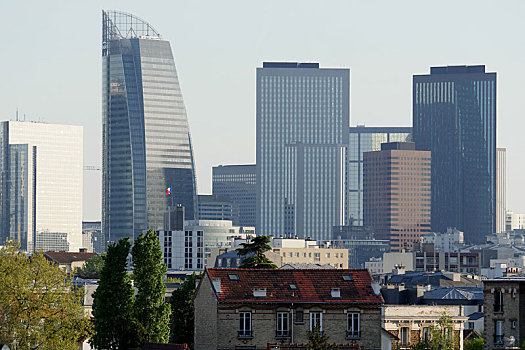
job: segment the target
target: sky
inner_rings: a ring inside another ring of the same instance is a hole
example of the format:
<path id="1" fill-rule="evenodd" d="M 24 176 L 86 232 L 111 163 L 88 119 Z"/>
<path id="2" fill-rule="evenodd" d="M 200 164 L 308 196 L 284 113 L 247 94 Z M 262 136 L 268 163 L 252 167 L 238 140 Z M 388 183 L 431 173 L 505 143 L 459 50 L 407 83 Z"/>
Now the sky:
<path id="1" fill-rule="evenodd" d="M 190 125 L 195 159 L 199 194 L 211 194 L 211 167 L 220 164 L 255 163 L 255 73 L 264 61 L 290 61 L 319 62 L 322 68 L 351 68 L 350 125 L 383 126 L 412 126 L 412 75 L 429 73 L 429 66 L 485 64 L 487 71 L 498 73 L 497 90 L 497 147 L 507 147 L 507 209 L 525 214 L 525 187 L 521 178 L 525 171 L 524 115 L 525 107 L 525 66 L 524 23 L 525 1 L 380 1 L 234 0 L 98 1 L 45 1 L 1 0 L 0 6 L 3 40 L 0 52 L 0 120 L 14 119 L 16 110 L 28 120 L 84 125 L 84 165 L 101 166 L 101 9 L 117 10 L 134 14 L 152 25 L 172 47 Z M 84 171 L 83 220 L 99 220 L 101 213 L 101 177 L 99 171 Z"/>

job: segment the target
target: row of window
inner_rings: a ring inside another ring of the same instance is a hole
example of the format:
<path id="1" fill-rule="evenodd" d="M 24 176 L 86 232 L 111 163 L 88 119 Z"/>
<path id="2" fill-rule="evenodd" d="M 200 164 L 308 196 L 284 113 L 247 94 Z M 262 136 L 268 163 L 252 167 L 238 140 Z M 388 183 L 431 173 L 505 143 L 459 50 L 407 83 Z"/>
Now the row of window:
<path id="1" fill-rule="evenodd" d="M 304 324 L 304 311 L 292 311 L 292 313 L 288 312 L 276 312 L 276 337 L 286 337 L 290 336 L 290 323 L 291 315 L 295 315 L 295 324 Z M 253 337 L 252 320 L 252 312 L 239 312 L 239 324 L 238 337 Z M 360 337 L 360 313 L 356 312 L 349 312 L 347 315 L 347 327 L 346 336 L 349 338 L 356 338 Z M 323 312 L 309 312 L 309 329 L 312 331 L 317 324 L 321 332 L 323 331 Z"/>

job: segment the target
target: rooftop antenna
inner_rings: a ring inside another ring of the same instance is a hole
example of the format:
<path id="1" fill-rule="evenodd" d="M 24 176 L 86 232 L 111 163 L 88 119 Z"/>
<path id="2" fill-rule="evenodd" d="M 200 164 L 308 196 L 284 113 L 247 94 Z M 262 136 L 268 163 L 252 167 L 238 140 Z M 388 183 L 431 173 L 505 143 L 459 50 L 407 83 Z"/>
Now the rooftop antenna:
<path id="1" fill-rule="evenodd" d="M 19 119 L 19 113 L 18 108 L 17 106 L 16 113 L 16 121 L 20 120 Z"/>

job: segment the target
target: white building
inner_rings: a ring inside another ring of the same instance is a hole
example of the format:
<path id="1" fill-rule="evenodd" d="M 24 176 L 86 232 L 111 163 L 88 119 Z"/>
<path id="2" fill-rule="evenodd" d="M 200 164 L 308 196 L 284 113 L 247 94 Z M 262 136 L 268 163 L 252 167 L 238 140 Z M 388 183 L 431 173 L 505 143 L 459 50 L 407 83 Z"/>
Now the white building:
<path id="1" fill-rule="evenodd" d="M 365 268 L 369 270 L 370 274 L 373 275 L 383 274 L 383 262 L 382 258 L 371 258 L 369 261 L 365 262 Z"/>
<path id="2" fill-rule="evenodd" d="M 515 213 L 511 211 L 507 211 L 506 214 L 506 224 L 505 222 L 506 230 L 507 232 L 512 231 L 518 229 L 525 229 L 525 214 L 523 214 Z"/>
<path id="3" fill-rule="evenodd" d="M 82 200 L 83 178 L 83 127 L 79 126 L 13 121 L 3 121 L 0 127 L 0 165 L 3 176 L 0 182 L 2 196 L 0 216 L 0 245 L 8 239 L 13 239 L 20 242 L 22 249 L 32 253 L 35 249 L 49 250 L 66 248 L 70 251 L 78 251 L 82 246 Z"/>
<path id="4" fill-rule="evenodd" d="M 438 233 L 432 232 L 427 234 L 423 236 L 423 243 L 434 244 L 434 251 L 439 252 L 454 252 L 458 251 L 460 247 L 464 244 L 464 233 L 454 228 L 447 228 L 447 231 L 443 233 Z"/>

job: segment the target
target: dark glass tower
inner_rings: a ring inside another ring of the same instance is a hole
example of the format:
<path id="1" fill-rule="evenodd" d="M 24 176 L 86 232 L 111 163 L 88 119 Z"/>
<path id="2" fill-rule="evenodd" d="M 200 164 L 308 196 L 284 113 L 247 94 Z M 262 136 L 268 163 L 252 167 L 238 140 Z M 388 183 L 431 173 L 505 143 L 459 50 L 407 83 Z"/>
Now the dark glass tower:
<path id="1" fill-rule="evenodd" d="M 483 242 L 486 234 L 495 232 L 496 224 L 496 73 L 485 73 L 485 66 L 449 66 L 447 67 L 431 67 L 431 75 L 414 75 L 413 80 L 413 137 L 417 150 L 430 150 L 432 154 L 432 211 L 431 224 L 434 231 L 444 232 L 448 227 L 455 227 L 465 233 L 465 241 L 472 243 Z"/>
<path id="2" fill-rule="evenodd" d="M 149 24 L 137 17 L 121 12 L 103 11 L 103 28 L 102 45 L 103 69 L 103 182 L 102 229 L 108 241 L 116 241 L 123 237 L 133 237 L 148 229 L 163 229 L 164 215 L 169 205 L 183 204 L 187 219 L 193 219 L 196 205 L 196 186 L 193 156 L 188 121 L 171 49 L 169 42 L 161 39 L 159 33 Z M 171 188 L 171 195 L 166 195 L 166 188 Z"/>

